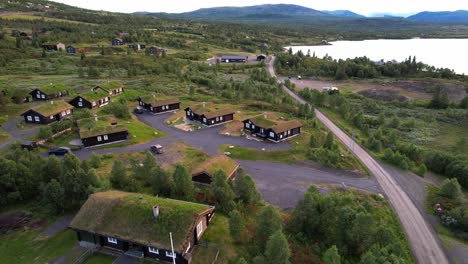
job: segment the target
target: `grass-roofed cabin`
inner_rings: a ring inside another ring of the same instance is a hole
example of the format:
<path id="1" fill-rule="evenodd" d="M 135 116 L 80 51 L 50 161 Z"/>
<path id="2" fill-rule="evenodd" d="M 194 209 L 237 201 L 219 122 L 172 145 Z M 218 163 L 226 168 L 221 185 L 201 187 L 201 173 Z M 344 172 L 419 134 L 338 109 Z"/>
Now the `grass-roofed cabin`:
<path id="1" fill-rule="evenodd" d="M 121 83 L 116 81 L 112 81 L 110 82 L 104 83 L 93 88 L 93 90 L 96 90 L 101 89 L 107 92 L 111 96 L 115 96 L 120 94 L 124 92 L 124 85 Z"/>
<path id="2" fill-rule="evenodd" d="M 80 138 L 84 147 L 89 147 L 98 145 L 114 143 L 122 141 L 127 140 L 129 135 L 128 130 L 125 126 L 118 125 L 115 117 L 111 116 L 100 116 L 102 117 L 87 118 L 78 120 L 77 123 L 79 131 Z"/>
<path id="3" fill-rule="evenodd" d="M 221 63 L 245 63 L 248 59 L 248 57 L 247 56 L 231 55 L 225 55 L 221 57 Z"/>
<path id="4" fill-rule="evenodd" d="M 151 258 L 172 262 L 172 254 L 170 237 L 169 233 L 172 233 L 175 256 L 175 262 L 179 264 L 191 263 L 193 250 L 207 228 L 214 215 L 214 207 L 206 205 L 139 194 L 116 191 L 109 191 L 92 194 L 81 208 L 71 223 L 70 228 L 76 232 L 81 246 L 88 247 L 104 247 L 116 250 L 131 256 Z"/>
<path id="5" fill-rule="evenodd" d="M 69 88 L 63 84 L 52 84 L 52 83 L 49 85 L 45 85 L 31 91 L 30 94 L 32 98 L 32 100 L 49 100 L 61 97 L 66 96 L 69 94 Z"/>
<path id="6" fill-rule="evenodd" d="M 49 52 L 63 50 L 65 50 L 65 44 L 61 43 L 44 43 L 43 45 L 42 43 L 42 48 Z"/>
<path id="7" fill-rule="evenodd" d="M 162 97 L 164 98 L 158 97 L 158 98 L 151 96 L 147 96 L 145 97 L 140 97 L 136 100 L 138 100 L 139 107 L 140 106 L 155 114 L 162 113 L 180 110 L 180 101 L 178 98 L 172 97 Z"/>
<path id="8" fill-rule="evenodd" d="M 199 122 L 207 126 L 212 126 L 228 122 L 234 120 L 234 111 L 230 109 L 219 109 L 214 106 L 203 103 L 198 105 L 192 106 L 185 109 L 186 114 L 186 118 L 190 120 Z"/>
<path id="9" fill-rule="evenodd" d="M 211 184 L 214 174 L 219 170 L 223 171 L 229 180 L 235 179 L 239 165 L 236 161 L 230 158 L 225 155 L 218 155 L 208 159 L 204 162 L 195 168 L 192 172 L 192 181 L 198 184 L 207 185 Z"/>
<path id="10" fill-rule="evenodd" d="M 73 106 L 62 100 L 56 101 L 51 101 L 35 108 L 30 109 L 20 115 L 23 116 L 26 123 L 34 123 L 47 124 L 69 118 L 72 114 Z"/>
<path id="11" fill-rule="evenodd" d="M 254 135 L 258 137 L 270 140 L 274 142 L 279 142 L 298 135 L 301 133 L 302 123 L 296 120 L 289 121 L 285 121 L 280 119 L 275 118 L 265 114 L 250 118 L 243 121 L 244 125 L 244 129 L 250 131 Z"/>
<path id="12" fill-rule="evenodd" d="M 91 89 L 93 90 L 78 95 L 71 100 L 70 103 L 71 104 L 77 108 L 86 108 L 91 109 L 101 107 L 107 105 L 110 101 L 110 97 L 109 93 L 101 89 Z"/>

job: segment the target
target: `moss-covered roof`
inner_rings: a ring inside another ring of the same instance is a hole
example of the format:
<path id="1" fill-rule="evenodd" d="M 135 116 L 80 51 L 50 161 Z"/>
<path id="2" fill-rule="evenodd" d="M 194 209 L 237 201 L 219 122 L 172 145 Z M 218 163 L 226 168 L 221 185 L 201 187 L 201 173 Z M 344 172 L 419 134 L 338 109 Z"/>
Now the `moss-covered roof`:
<path id="1" fill-rule="evenodd" d="M 141 96 L 139 97 L 143 102 L 147 104 L 151 104 L 152 107 L 156 107 L 160 106 L 173 104 L 180 103 L 180 101 L 177 97 L 161 96 L 157 95 L 159 96 L 144 95 L 146 96 Z"/>
<path id="2" fill-rule="evenodd" d="M 273 127 L 272 126 L 272 130 L 276 132 L 276 133 L 280 133 L 303 126 L 302 123 L 296 120 L 291 120 L 293 121 L 289 121 L 282 123 L 281 123 Z"/>
<path id="3" fill-rule="evenodd" d="M 102 88 L 103 88 L 107 90 L 111 90 L 123 87 L 123 84 L 119 82 L 115 81 L 110 81 L 112 82 L 107 82 L 100 85 L 98 86 Z"/>
<path id="4" fill-rule="evenodd" d="M 235 113 L 235 111 L 231 109 L 227 108 L 219 108 L 212 104 L 205 104 L 205 106 L 202 105 L 204 104 L 200 104 L 189 107 L 193 112 L 198 114 L 199 115 L 203 115 L 207 118 L 210 119 L 215 117 L 222 116 Z"/>
<path id="5" fill-rule="evenodd" d="M 92 89 L 94 90 L 84 93 L 78 95 L 90 102 L 93 102 L 106 97 L 109 97 L 109 93 L 101 89 Z"/>
<path id="6" fill-rule="evenodd" d="M 231 177 L 235 171 L 236 171 L 239 166 L 239 164 L 234 160 L 230 158 L 225 155 L 218 155 L 208 159 L 204 162 L 195 168 L 192 172 L 192 176 L 194 176 L 198 175 L 202 173 L 206 173 L 212 176 L 214 175 L 216 171 L 220 170 L 224 172 L 225 173 L 227 177 Z"/>
<path id="7" fill-rule="evenodd" d="M 40 114 L 45 117 L 47 117 L 58 114 L 64 111 L 69 110 L 74 108 L 73 106 L 62 100 L 59 100 L 55 101 L 51 101 L 29 110 L 32 110 Z"/>
<path id="8" fill-rule="evenodd" d="M 48 95 L 55 94 L 61 92 L 65 92 L 69 90 L 69 88 L 65 85 L 60 83 L 58 84 L 52 84 L 42 86 L 37 89 Z"/>
<path id="9" fill-rule="evenodd" d="M 191 236 L 198 219 L 203 215 L 212 211 L 213 207 L 205 205 L 157 197 L 143 194 L 129 193 L 117 191 L 108 191 L 92 194 L 88 199 L 74 218 L 70 225 L 71 228 L 93 232 L 117 238 L 136 242 L 145 245 L 166 249 L 170 249 L 170 243 L 169 232 L 172 232 L 175 251 L 181 252 L 186 246 L 189 237 Z M 153 206 L 159 206 L 159 217 L 155 218 L 152 210 Z"/>
<path id="10" fill-rule="evenodd" d="M 77 126 L 78 124 L 80 138 L 86 138 L 93 137 L 101 135 L 106 135 L 115 133 L 129 131 L 126 127 L 122 125 L 113 125 L 110 123 L 116 123 L 115 117 L 111 116 L 101 116 L 96 119 L 94 118 L 89 118 L 81 119 L 77 121 Z"/>
<path id="11" fill-rule="evenodd" d="M 270 128 L 276 126 L 278 123 L 270 119 L 266 118 L 262 115 L 255 117 L 250 119 L 255 125 L 261 127 L 266 128 Z"/>

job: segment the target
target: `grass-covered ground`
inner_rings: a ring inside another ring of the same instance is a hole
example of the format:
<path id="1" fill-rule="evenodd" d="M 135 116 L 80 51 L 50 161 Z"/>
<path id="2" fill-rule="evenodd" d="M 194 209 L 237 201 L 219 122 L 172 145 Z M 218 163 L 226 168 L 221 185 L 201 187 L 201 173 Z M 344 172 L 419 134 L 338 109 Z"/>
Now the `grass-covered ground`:
<path id="1" fill-rule="evenodd" d="M 96 253 L 87 258 L 83 263 L 84 264 L 111 264 L 115 261 L 116 257 L 111 256 L 102 254 Z"/>

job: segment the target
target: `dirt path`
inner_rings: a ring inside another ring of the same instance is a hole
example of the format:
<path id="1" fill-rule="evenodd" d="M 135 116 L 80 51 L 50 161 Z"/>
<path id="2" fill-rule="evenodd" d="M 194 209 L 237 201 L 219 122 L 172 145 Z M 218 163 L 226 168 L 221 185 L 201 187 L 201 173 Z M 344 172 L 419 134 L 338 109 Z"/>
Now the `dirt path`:
<path id="1" fill-rule="evenodd" d="M 419 263 L 444 264 L 449 263 L 438 237 L 433 229 L 426 220 L 406 193 L 395 180 L 391 174 L 386 170 L 360 146 L 338 127 L 327 117 L 323 113 L 316 109 L 316 113 L 317 119 L 333 132 L 335 136 L 347 146 L 363 163 L 375 177 L 384 193 L 397 214 L 404 229 L 413 251 L 413 253 Z M 302 104 L 308 103 L 295 94 L 285 86 L 283 86 L 284 91 L 290 95 L 297 101 Z M 268 67 L 270 74 L 275 77 L 274 63 L 275 57 L 273 57 Z"/>

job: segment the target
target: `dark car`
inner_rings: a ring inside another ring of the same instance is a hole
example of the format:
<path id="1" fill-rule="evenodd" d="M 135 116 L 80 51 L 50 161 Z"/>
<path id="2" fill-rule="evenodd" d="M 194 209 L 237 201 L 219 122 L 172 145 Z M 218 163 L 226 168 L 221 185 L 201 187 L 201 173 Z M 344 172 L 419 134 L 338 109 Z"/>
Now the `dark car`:
<path id="1" fill-rule="evenodd" d="M 21 143 L 21 147 L 28 150 L 33 150 L 33 149 L 37 148 L 37 143 L 32 141 L 24 141 L 22 142 Z"/>
<path id="2" fill-rule="evenodd" d="M 150 147 L 151 152 L 153 152 L 155 154 L 161 154 L 163 153 L 163 149 L 161 145 L 154 145 Z"/>
<path id="3" fill-rule="evenodd" d="M 59 148 L 54 148 L 56 149 L 49 150 L 48 154 L 51 155 L 62 156 L 72 151 L 71 150 L 71 149 L 67 147 L 57 147 Z"/>
<path id="4" fill-rule="evenodd" d="M 137 114 L 143 114 L 143 112 L 144 112 L 142 108 L 138 107 L 134 109 L 134 112 Z"/>

